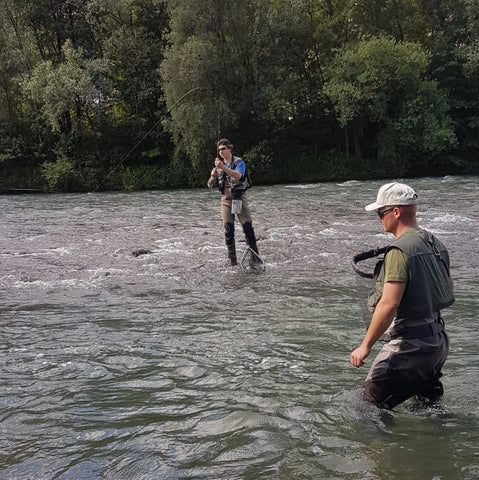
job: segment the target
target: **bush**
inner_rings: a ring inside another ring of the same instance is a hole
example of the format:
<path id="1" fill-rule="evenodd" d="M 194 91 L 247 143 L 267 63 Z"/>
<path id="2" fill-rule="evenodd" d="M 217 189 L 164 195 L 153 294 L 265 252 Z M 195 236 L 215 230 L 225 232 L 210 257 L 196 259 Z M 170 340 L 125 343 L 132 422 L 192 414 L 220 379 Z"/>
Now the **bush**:
<path id="1" fill-rule="evenodd" d="M 71 190 L 78 182 L 78 176 L 72 161 L 64 156 L 62 155 L 54 162 L 47 162 L 42 165 L 42 177 L 45 181 L 50 191 L 59 191 L 66 192 Z"/>

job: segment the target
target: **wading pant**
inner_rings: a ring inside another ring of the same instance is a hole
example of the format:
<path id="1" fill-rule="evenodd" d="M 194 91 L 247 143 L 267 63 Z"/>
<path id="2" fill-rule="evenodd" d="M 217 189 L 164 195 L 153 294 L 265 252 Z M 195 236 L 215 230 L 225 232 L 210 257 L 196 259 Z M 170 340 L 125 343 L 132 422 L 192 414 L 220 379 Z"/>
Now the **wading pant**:
<path id="1" fill-rule="evenodd" d="M 237 263 L 235 240 L 235 229 L 234 225 L 235 217 L 231 212 L 232 199 L 224 195 L 221 198 L 221 213 L 225 235 L 225 239 L 228 255 L 231 265 L 236 265 Z M 242 206 L 241 213 L 237 214 L 239 220 L 243 228 L 247 245 L 254 251 L 258 253 L 254 229 L 253 228 L 250 209 L 245 196 L 243 193 L 242 199 Z"/>
<path id="2" fill-rule="evenodd" d="M 449 348 L 449 340 L 446 332 L 442 331 L 435 336 L 411 339 L 405 339 L 397 338 L 385 344 L 375 359 L 365 380 L 363 394 L 365 400 L 383 408 L 392 409 L 409 398 L 416 395 L 428 402 L 433 402 L 439 399 L 443 394 L 443 386 L 439 379 L 442 375 L 441 370 L 445 362 Z"/>

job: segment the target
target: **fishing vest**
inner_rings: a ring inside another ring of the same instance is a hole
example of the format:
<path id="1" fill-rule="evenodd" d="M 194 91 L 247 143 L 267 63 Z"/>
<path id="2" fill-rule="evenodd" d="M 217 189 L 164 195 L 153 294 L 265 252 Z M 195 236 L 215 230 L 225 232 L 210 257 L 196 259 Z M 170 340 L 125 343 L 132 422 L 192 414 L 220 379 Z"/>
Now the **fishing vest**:
<path id="1" fill-rule="evenodd" d="M 395 321 L 396 325 L 403 324 L 409 319 L 427 318 L 454 303 L 454 296 L 449 281 L 449 257 L 446 247 L 435 237 L 423 229 L 409 229 L 389 246 L 386 252 L 393 248 L 398 248 L 408 256 L 408 280 L 403 297 L 398 308 Z M 384 282 L 384 261 L 379 261 L 375 271 L 375 287 L 368 300 L 368 306 L 373 309 L 381 296 Z"/>
<path id="2" fill-rule="evenodd" d="M 218 182 L 218 187 L 221 193 L 226 196 L 231 198 L 238 199 L 244 194 L 247 189 L 251 187 L 251 182 L 249 176 L 247 167 L 245 162 L 245 174 L 241 180 L 237 180 L 223 173 L 222 181 Z M 237 165 L 242 159 L 238 157 L 233 157 L 233 161 L 231 165 L 231 169 L 235 170 Z"/>

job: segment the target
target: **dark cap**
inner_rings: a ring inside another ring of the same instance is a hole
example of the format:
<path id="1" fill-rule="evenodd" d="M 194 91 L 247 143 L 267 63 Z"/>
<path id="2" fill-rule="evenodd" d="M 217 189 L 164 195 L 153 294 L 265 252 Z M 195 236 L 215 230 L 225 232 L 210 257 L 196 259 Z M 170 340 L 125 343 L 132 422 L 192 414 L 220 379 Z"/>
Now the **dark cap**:
<path id="1" fill-rule="evenodd" d="M 228 139 L 224 138 L 222 139 L 221 139 L 217 142 L 217 146 L 223 145 L 228 146 L 233 146 L 232 142 Z"/>

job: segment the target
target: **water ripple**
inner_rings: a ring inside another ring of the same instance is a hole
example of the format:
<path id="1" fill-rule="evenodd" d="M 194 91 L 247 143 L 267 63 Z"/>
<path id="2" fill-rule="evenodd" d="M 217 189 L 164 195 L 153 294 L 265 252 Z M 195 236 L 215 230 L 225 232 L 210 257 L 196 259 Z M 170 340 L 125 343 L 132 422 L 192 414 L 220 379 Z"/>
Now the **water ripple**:
<path id="1" fill-rule="evenodd" d="M 346 182 L 339 184 L 257 187 L 251 193 L 258 243 L 267 265 L 263 275 L 249 275 L 225 265 L 224 241 L 218 211 L 218 198 L 205 191 L 190 191 L 1 197 L 5 236 L 1 238 L 0 375 L 0 471 L 3 479 L 241 479 L 323 479 L 420 480 L 430 478 L 474 480 L 479 476 L 477 383 L 479 351 L 470 330 L 477 318 L 478 216 L 474 211 L 462 212 L 462 205 L 477 202 L 477 177 L 450 177 L 443 179 L 414 179 L 410 181 L 421 194 L 420 222 L 441 236 L 449 247 L 456 284 L 456 304 L 445 312 L 452 348 L 444 372 L 446 393 L 444 411 L 412 411 L 406 406 L 388 415 L 360 404 L 356 393 L 367 372 L 349 367 L 349 353 L 363 337 L 364 327 L 356 282 L 350 263 L 351 254 L 388 243 L 390 237 L 381 233 L 377 219 L 363 212 L 382 182 Z M 238 228 L 237 239 L 239 253 L 246 247 Z"/>

